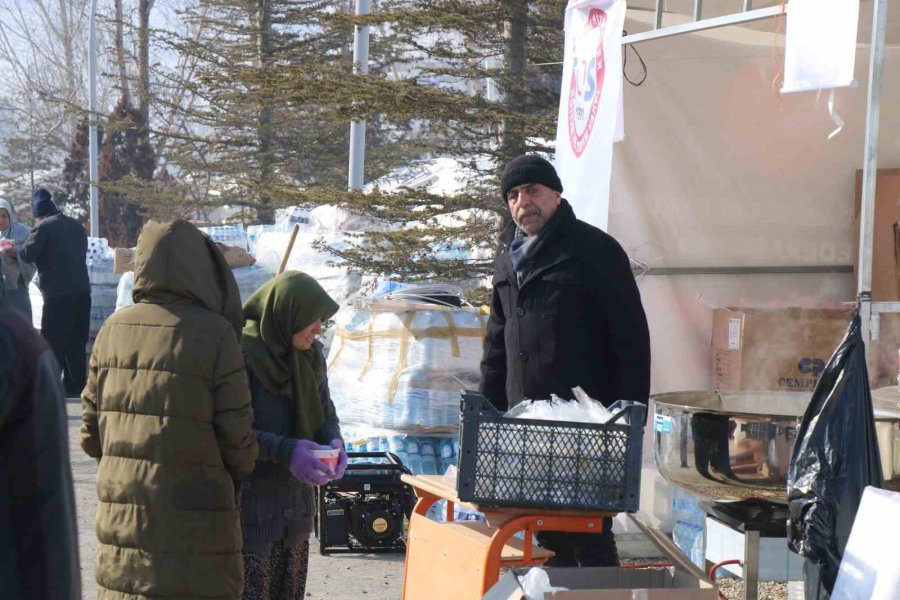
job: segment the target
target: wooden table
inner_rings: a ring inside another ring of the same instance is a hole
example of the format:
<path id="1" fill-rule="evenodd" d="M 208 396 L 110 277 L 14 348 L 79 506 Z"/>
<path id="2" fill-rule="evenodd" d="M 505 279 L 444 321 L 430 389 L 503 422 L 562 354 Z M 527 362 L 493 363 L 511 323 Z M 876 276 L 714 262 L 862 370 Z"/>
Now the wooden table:
<path id="1" fill-rule="evenodd" d="M 592 533 L 602 533 L 604 518 L 615 514 L 587 511 L 521 508 L 485 507 L 460 501 L 454 485 L 440 476 L 421 476 L 403 475 L 402 480 L 414 488 L 418 500 L 409 522 L 403 593 L 402 600 L 479 600 L 498 580 L 501 567 L 540 565 L 554 553 L 533 545 L 533 534 L 541 530 Z M 486 515 L 487 523 L 472 521 L 452 521 L 456 503 Z M 440 498 L 447 501 L 447 523 L 436 523 L 426 516 L 428 509 Z M 524 532 L 524 539 L 513 537 L 520 532 Z"/>

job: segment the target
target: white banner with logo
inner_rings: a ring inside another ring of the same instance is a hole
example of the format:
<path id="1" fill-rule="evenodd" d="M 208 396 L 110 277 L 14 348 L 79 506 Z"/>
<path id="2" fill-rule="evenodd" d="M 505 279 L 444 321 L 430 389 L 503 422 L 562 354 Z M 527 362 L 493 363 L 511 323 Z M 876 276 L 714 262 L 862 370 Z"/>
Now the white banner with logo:
<path id="1" fill-rule="evenodd" d="M 625 0 L 569 0 L 565 17 L 565 49 L 556 145 L 555 165 L 563 184 L 563 196 L 571 203 L 578 218 L 606 231 L 608 221 L 609 190 L 614 140 L 622 138 L 622 50 L 621 41 L 626 9 Z"/>
<path id="2" fill-rule="evenodd" d="M 856 52 L 859 5 L 859 0 L 791 0 L 788 6 L 785 46 L 785 72 L 782 93 L 798 92 L 849 86 L 853 84 Z"/>

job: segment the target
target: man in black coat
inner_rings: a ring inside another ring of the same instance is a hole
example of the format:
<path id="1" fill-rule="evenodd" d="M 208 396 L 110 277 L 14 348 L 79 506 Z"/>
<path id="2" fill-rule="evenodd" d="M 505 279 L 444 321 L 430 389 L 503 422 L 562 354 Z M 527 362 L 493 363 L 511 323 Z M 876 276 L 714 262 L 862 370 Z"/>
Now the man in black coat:
<path id="1" fill-rule="evenodd" d="M 502 195 L 514 219 L 502 233 L 495 263 L 491 309 L 484 345 L 481 391 L 498 409 L 507 410 L 525 399 L 538 400 L 549 399 L 552 393 L 561 398 L 573 399 L 573 387 L 580 386 L 588 395 L 607 406 L 619 399 L 648 402 L 650 382 L 650 350 L 648 325 L 628 257 L 616 240 L 601 230 L 577 219 L 569 203 L 561 197 L 562 184 L 553 166 L 538 156 L 524 155 L 508 163 L 501 178 Z M 537 536 L 542 545 L 556 553 L 549 566 L 611 566 L 619 564 L 609 518 L 605 520 L 603 534 L 543 532 Z"/>
<path id="2" fill-rule="evenodd" d="M 1 596 L 6 600 L 44 599 L 49 600 L 81 600 L 75 500 L 69 453 L 65 399 L 55 358 L 45 342 L 34 330 L 30 322 L 18 311 L 3 306 L 0 310 L 0 487 L 0 568 Z"/>
<path id="3" fill-rule="evenodd" d="M 47 190 L 40 188 L 33 195 L 33 213 L 37 224 L 19 251 L 20 260 L 37 265 L 40 287 L 44 301 L 41 325 L 41 333 L 51 347 L 63 372 L 66 392 L 70 396 L 78 396 L 85 386 L 87 370 L 86 345 L 89 333 L 91 300 L 90 287 L 86 264 L 87 236 L 84 227 L 73 219 L 59 212 Z"/>

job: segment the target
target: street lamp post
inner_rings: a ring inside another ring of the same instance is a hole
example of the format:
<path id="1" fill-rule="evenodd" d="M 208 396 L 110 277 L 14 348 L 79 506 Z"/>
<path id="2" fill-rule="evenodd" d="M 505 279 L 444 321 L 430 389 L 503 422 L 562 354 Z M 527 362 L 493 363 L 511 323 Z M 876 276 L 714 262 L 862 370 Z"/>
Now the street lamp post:
<path id="1" fill-rule="evenodd" d="M 98 142 L 97 119 L 99 119 L 97 101 L 97 61 L 96 22 L 97 0 L 91 0 L 91 7 L 89 29 L 88 67 L 89 73 L 89 164 L 90 190 L 90 229 L 91 237 L 99 237 L 99 198 L 98 181 L 99 177 L 98 168 Z"/>

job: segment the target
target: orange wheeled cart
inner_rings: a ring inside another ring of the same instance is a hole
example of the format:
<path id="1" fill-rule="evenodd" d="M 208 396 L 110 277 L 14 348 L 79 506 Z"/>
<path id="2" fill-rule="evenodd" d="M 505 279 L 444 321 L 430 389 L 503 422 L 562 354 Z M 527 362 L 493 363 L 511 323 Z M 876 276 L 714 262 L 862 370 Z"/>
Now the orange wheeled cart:
<path id="1" fill-rule="evenodd" d="M 595 533 L 602 532 L 603 518 L 616 514 L 596 511 L 483 507 L 459 501 L 456 490 L 440 476 L 421 476 L 403 475 L 402 480 L 414 488 L 418 500 L 409 522 L 403 593 L 402 600 L 479 600 L 498 580 L 501 567 L 539 565 L 554 554 L 532 544 L 532 534 L 542 530 Z M 472 521 L 453 521 L 454 505 L 458 503 L 486 515 L 487 523 Z M 436 523 L 426 516 L 428 509 L 439 499 L 447 500 L 447 523 Z M 524 540 L 513 537 L 520 532 L 524 532 Z"/>

